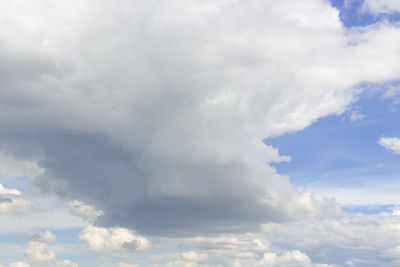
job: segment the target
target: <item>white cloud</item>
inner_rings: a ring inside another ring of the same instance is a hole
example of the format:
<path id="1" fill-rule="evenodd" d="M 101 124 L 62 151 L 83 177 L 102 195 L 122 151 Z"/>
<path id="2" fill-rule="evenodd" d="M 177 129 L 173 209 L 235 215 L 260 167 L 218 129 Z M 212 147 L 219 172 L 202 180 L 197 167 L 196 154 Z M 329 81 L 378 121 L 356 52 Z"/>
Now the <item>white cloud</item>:
<path id="1" fill-rule="evenodd" d="M 383 95 L 383 97 L 384 99 L 391 98 L 395 97 L 395 104 L 397 98 L 396 98 L 400 93 L 400 86 L 398 85 L 389 85 L 387 89 Z"/>
<path id="2" fill-rule="evenodd" d="M 353 121 L 357 121 L 361 120 L 365 117 L 364 114 L 363 115 L 360 111 L 356 110 L 354 111 L 352 111 L 350 115 L 350 120 Z"/>
<path id="3" fill-rule="evenodd" d="M 72 262 L 68 260 L 63 260 L 65 261 L 57 261 L 56 263 L 56 267 L 79 267 L 77 263 Z"/>
<path id="4" fill-rule="evenodd" d="M 47 264 L 58 267 L 78 267 L 78 264 L 67 260 L 59 261 L 56 259 L 56 255 L 54 251 L 50 250 L 50 246 L 56 239 L 55 235 L 49 231 L 45 231 L 43 232 L 34 232 L 29 235 L 29 241 L 26 248 L 25 253 L 29 257 L 30 261 L 36 265 L 43 266 L 47 266 Z"/>
<path id="5" fill-rule="evenodd" d="M 4 187 L 4 186 L 0 184 L 0 195 L 17 195 L 17 196 L 21 195 L 21 192 L 16 189 L 8 189 Z"/>
<path id="6" fill-rule="evenodd" d="M 396 154 L 400 154 L 400 138 L 392 137 L 381 137 L 378 143 L 380 145 L 386 149 L 393 151 Z"/>
<path id="7" fill-rule="evenodd" d="M 183 252 L 181 256 L 182 260 L 189 261 L 194 261 L 194 262 L 207 260 L 208 258 L 207 254 L 196 253 L 196 251 L 190 251 L 186 252 Z"/>
<path id="8" fill-rule="evenodd" d="M 351 266 L 397 266 L 399 258 L 398 244 L 400 229 L 400 221 L 397 216 L 393 216 L 388 213 L 384 213 L 368 215 L 338 212 L 314 217 L 301 218 L 292 222 L 282 223 L 271 223 L 262 226 L 262 231 L 244 234 L 227 234 L 211 237 L 198 236 L 193 238 L 173 239 L 165 239 L 164 243 L 175 244 L 181 249 L 207 255 L 207 259 L 200 264 L 188 259 L 183 259 L 181 255 L 159 255 L 151 261 L 164 267 L 166 261 L 171 266 L 198 266 L 202 264 L 209 266 L 217 266 L 221 263 L 231 266 L 302 266 L 306 267 Z"/>
<path id="9" fill-rule="evenodd" d="M 87 205 L 80 201 L 74 200 L 76 201 L 71 201 L 69 204 L 69 211 L 74 215 L 81 217 L 85 219 L 94 219 L 103 214 L 104 213 L 100 210 L 97 210 L 96 208 L 89 205 Z"/>
<path id="10" fill-rule="evenodd" d="M 131 230 L 124 228 L 104 228 L 92 226 L 87 226 L 82 232 L 79 236 L 79 239 L 84 241 L 88 243 L 90 250 L 97 251 L 105 251 L 128 250 L 145 250 L 150 248 L 150 242 L 143 237 L 137 235 Z"/>
<path id="11" fill-rule="evenodd" d="M 400 216 L 400 200 L 398 197 L 398 201 L 394 206 L 392 211 L 392 215 L 399 216 Z"/>
<path id="12" fill-rule="evenodd" d="M 13 198 L 9 199 L 0 199 L 0 213 L 26 213 L 31 211 L 35 209 L 36 205 L 32 203 L 22 199 L 16 198 Z"/>
<path id="13" fill-rule="evenodd" d="M 363 6 L 364 10 L 373 14 L 377 15 L 381 13 L 389 13 L 400 12 L 400 2 L 396 0 L 365 0 L 363 4 Z"/>
<path id="14" fill-rule="evenodd" d="M 30 241 L 29 241 L 25 252 L 32 262 L 38 263 L 42 262 L 55 260 L 55 253 L 52 251 L 48 249 L 48 245 L 52 243 L 56 238 L 50 231 L 47 231 L 43 232 L 36 232 L 29 235 L 29 237 Z"/>
<path id="15" fill-rule="evenodd" d="M 284 254 L 279 255 L 275 253 L 267 253 L 263 254 L 263 258 L 257 261 L 236 260 L 233 266 L 237 267 L 254 266 L 276 267 L 281 266 L 290 266 L 307 267 L 316 266 L 311 264 L 310 258 L 305 254 L 297 250 L 293 251 L 289 251 L 282 253 Z"/>
<path id="16" fill-rule="evenodd" d="M 36 208 L 37 206 L 36 204 L 26 200 L 20 197 L 21 196 L 21 192 L 19 190 L 15 189 L 11 189 L 5 188 L 1 183 L 0 185 L 0 213 L 26 213 L 30 212 Z"/>
<path id="17" fill-rule="evenodd" d="M 29 235 L 29 239 L 32 241 L 40 242 L 43 243 L 47 243 L 47 244 L 51 243 L 55 241 L 56 237 L 54 234 L 49 231 L 44 231 L 46 232 L 34 232 Z"/>
<path id="18" fill-rule="evenodd" d="M 50 261 L 55 259 L 55 254 L 53 251 L 49 250 L 47 244 L 45 243 L 34 241 L 30 241 L 27 246 L 26 251 L 27 256 L 29 257 L 31 261 L 36 262 L 41 262 Z"/>

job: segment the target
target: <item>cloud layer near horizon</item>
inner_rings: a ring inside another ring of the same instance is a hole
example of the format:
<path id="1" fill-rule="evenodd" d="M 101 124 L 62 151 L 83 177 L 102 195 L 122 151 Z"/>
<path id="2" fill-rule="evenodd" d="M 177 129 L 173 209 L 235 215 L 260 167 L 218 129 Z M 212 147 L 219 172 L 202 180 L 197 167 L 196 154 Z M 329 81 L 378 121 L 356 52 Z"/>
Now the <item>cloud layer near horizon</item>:
<path id="1" fill-rule="evenodd" d="M 33 181 L 41 190 L 93 205 L 104 213 L 97 220 L 98 225 L 128 227 L 141 233 L 165 235 L 192 235 L 197 233 L 230 232 L 254 229 L 261 223 L 284 221 L 301 214 L 320 212 L 321 208 L 310 196 L 292 187 L 287 177 L 280 175 L 265 162 L 289 160 L 280 156 L 277 150 L 262 143 L 263 138 L 301 130 L 319 118 L 331 114 L 340 114 L 357 98 L 359 84 L 391 80 L 400 78 L 399 54 L 400 30 L 386 22 L 363 28 L 344 29 L 338 11 L 322 0 L 311 0 L 301 4 L 291 1 L 235 1 L 231 0 L 195 1 L 95 1 L 17 1 L 0 3 L 0 64 L 2 89 L 0 93 L 0 138 L 2 152 L 18 158 L 34 161 L 44 172 Z"/>

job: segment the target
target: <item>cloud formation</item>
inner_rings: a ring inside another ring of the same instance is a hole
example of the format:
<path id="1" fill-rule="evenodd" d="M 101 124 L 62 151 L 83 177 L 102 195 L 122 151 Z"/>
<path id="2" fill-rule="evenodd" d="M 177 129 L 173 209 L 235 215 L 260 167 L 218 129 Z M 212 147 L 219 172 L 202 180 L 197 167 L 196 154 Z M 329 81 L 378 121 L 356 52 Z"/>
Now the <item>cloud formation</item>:
<path id="1" fill-rule="evenodd" d="M 45 266 L 68 267 L 78 267 L 78 264 L 67 260 L 59 261 L 56 259 L 56 255 L 54 251 L 50 247 L 52 243 L 56 240 L 56 236 L 52 232 L 48 231 L 42 232 L 34 232 L 29 235 L 29 241 L 26 248 L 25 252 L 29 259 L 31 263 L 35 266 Z M 20 264 L 24 264 L 26 263 L 21 262 Z M 22 265 L 20 266 L 26 266 Z"/>
<path id="2" fill-rule="evenodd" d="M 29 258 L 32 262 L 37 263 L 55 260 L 55 253 L 52 251 L 48 249 L 48 245 L 52 243 L 56 238 L 50 231 L 46 231 L 44 232 L 38 232 L 34 233 L 29 236 L 30 240 L 28 244 L 26 249 L 26 253 Z"/>
<path id="3" fill-rule="evenodd" d="M 93 251 L 105 251 L 132 250 L 146 250 L 151 247 L 151 243 L 145 238 L 137 235 L 131 230 L 124 228 L 103 228 L 92 226 L 87 226 L 79 236 L 79 239 L 86 242 L 89 246 L 89 249 Z"/>
<path id="4" fill-rule="evenodd" d="M 41 190 L 97 207 L 105 213 L 95 221 L 100 227 L 124 227 L 155 235 L 189 235 L 253 230 L 259 223 L 284 221 L 295 216 L 320 210 L 311 197 L 293 188 L 287 177 L 279 175 L 267 162 L 277 162 L 289 159 L 279 155 L 278 151 L 262 143 L 263 138 L 301 130 L 323 116 L 343 113 L 360 91 L 356 86 L 363 82 L 375 83 L 400 78 L 399 54 L 400 30 L 394 26 L 384 22 L 364 28 L 345 29 L 339 18 L 339 12 L 326 1 L 312 0 L 302 4 L 288 0 L 274 1 L 192 0 L 182 4 L 175 1 L 95 1 L 27 1 L 0 2 L 0 67 L 1 71 L 0 116 L 2 150 L 16 158 L 36 163 L 43 171 L 33 182 Z M 108 228 L 87 228 L 81 236 L 96 248 L 108 249 L 90 242 L 90 235 Z M 113 233 L 106 229 L 106 236 L 112 237 Z"/>

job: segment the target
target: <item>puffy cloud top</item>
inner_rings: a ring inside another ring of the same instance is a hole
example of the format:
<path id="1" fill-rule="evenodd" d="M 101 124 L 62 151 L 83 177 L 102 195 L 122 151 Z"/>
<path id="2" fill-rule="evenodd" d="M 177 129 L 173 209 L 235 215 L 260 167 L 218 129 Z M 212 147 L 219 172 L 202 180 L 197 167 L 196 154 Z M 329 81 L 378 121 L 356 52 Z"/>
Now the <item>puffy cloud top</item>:
<path id="1" fill-rule="evenodd" d="M 133 231 L 123 228 L 109 228 L 111 229 L 97 227 L 93 226 L 89 226 L 84 229 L 84 231 L 80 234 L 79 238 L 84 241 L 88 243 L 90 249 L 94 251 L 103 251 L 124 250 L 122 249 L 131 250 L 144 250 L 150 248 L 150 242 L 143 237 L 135 235 Z"/>

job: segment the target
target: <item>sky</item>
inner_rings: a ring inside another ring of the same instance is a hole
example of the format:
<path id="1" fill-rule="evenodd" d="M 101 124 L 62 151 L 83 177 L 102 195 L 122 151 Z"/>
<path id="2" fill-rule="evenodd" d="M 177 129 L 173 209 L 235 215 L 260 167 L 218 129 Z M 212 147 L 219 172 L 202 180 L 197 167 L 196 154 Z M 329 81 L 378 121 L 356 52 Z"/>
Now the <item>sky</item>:
<path id="1" fill-rule="evenodd" d="M 344 266 L 400 266 L 400 124 L 400 2 L 396 0 L 309 0 L 305 1 L 235 0 L 148 0 L 126 1 L 16 0 L 0 2 L 0 267 L 88 267 L 92 266 L 111 267 L 165 266 L 169 267 L 270 266 L 331 267 Z"/>

